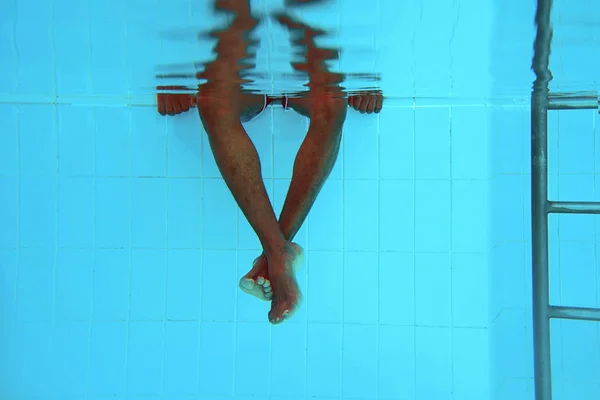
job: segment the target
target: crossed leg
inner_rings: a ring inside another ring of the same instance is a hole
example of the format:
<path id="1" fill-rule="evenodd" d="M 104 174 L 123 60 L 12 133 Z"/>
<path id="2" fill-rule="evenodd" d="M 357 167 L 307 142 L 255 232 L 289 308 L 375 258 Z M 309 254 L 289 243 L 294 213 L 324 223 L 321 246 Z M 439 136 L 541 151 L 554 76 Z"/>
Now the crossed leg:
<path id="1" fill-rule="evenodd" d="M 240 66 L 247 53 L 247 36 L 257 23 L 250 15 L 249 5 L 247 1 L 228 2 L 229 10 L 237 13 L 228 29 L 217 34 L 219 41 L 216 47 L 217 57 L 215 61 L 207 65 L 204 74 L 208 82 L 199 88 L 196 104 L 216 162 L 225 181 L 237 203 L 260 240 L 267 263 L 269 280 L 272 288 L 272 305 L 268 317 L 270 322 L 278 323 L 292 316 L 299 306 L 302 297 L 294 272 L 302 261 L 303 251 L 299 246 L 286 239 L 275 215 L 262 179 L 260 162 L 257 151 L 240 122 L 240 117 L 244 111 L 248 97 L 243 94 L 240 87 Z"/>
<path id="2" fill-rule="evenodd" d="M 279 220 L 279 225 L 286 241 L 293 240 L 306 218 L 326 180 L 334 167 L 339 151 L 343 124 L 346 114 L 348 102 L 343 96 L 341 89 L 337 84 L 341 79 L 340 75 L 329 72 L 326 68 L 325 61 L 335 56 L 334 52 L 317 48 L 313 39 L 319 32 L 284 15 L 278 15 L 277 20 L 290 29 L 299 31 L 300 37 L 299 43 L 305 47 L 306 63 L 291 64 L 295 70 L 307 73 L 309 77 L 309 91 L 306 97 L 290 99 L 290 106 L 301 114 L 310 118 L 309 129 L 294 162 L 292 179 Z M 246 292 L 264 300 L 276 299 L 271 293 L 268 257 L 264 252 L 254 262 L 252 269 L 240 281 L 240 288 Z"/>
<path id="3" fill-rule="evenodd" d="M 263 98 L 242 93 L 239 83 L 242 60 L 247 57 L 247 36 L 258 22 L 250 16 L 248 0 L 220 0 L 216 3 L 237 14 L 228 29 L 217 33 L 216 60 L 208 64 L 202 76 L 209 81 L 200 87 L 195 101 L 188 103 L 182 96 L 173 107 L 161 110 L 161 101 L 159 101 L 159 112 L 170 115 L 185 111 L 193 106 L 197 107 L 218 167 L 233 196 L 260 240 L 264 252 L 255 261 L 251 271 L 240 280 L 240 289 L 259 298 L 273 301 L 268 317 L 270 322 L 279 323 L 293 315 L 300 305 L 302 297 L 295 275 L 303 259 L 302 249 L 292 241 L 302 225 L 335 163 L 339 150 L 342 128 L 348 104 L 362 112 L 378 112 L 381 108 L 381 97 L 368 96 L 366 102 L 345 99 L 339 86 L 340 76 L 326 71 L 325 60 L 331 56 L 331 51 L 318 49 L 312 39 L 319 33 L 282 15 L 277 19 L 289 28 L 302 31 L 301 43 L 306 46 L 307 62 L 292 65 L 295 69 L 309 73 L 309 91 L 305 98 L 291 99 L 290 106 L 310 119 L 309 129 L 294 162 L 293 176 L 280 218 L 276 218 L 263 183 L 259 158 L 255 148 L 240 122 L 240 116 L 260 107 Z M 169 97 L 167 101 L 175 101 L 177 97 Z"/>

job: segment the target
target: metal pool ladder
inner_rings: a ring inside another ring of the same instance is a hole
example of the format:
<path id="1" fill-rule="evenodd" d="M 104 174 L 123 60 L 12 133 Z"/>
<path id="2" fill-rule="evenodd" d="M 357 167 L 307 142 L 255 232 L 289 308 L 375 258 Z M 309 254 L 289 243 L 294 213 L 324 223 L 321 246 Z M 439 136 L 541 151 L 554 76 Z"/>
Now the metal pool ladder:
<path id="1" fill-rule="evenodd" d="M 548 197 L 548 110 L 599 109 L 598 93 L 575 93 L 549 94 L 548 85 L 552 78 L 549 68 L 549 63 L 552 35 L 552 29 L 550 18 L 552 7 L 552 0 L 538 0 L 536 16 L 537 32 L 534 46 L 533 69 L 536 75 L 531 101 L 531 152 L 532 214 L 532 267 L 534 370 L 535 400 L 552 400 L 551 348 L 550 335 L 550 319 L 555 318 L 577 320 L 600 321 L 600 309 L 558 306 L 550 306 L 549 289 L 549 248 L 548 214 L 600 214 L 600 202 L 569 202 L 551 201 Z"/>
<path id="2" fill-rule="evenodd" d="M 532 141 L 531 145 L 532 177 L 532 230 L 533 324 L 535 400 L 552 400 L 551 368 L 550 319 L 555 318 L 577 320 L 600 321 L 600 309 L 558 306 L 550 306 L 549 291 L 549 245 L 548 220 L 549 214 L 600 214 L 600 202 L 570 202 L 552 201 L 548 199 L 547 110 L 599 109 L 599 100 L 597 95 L 556 94 L 547 96 L 546 106 L 532 103 Z"/>

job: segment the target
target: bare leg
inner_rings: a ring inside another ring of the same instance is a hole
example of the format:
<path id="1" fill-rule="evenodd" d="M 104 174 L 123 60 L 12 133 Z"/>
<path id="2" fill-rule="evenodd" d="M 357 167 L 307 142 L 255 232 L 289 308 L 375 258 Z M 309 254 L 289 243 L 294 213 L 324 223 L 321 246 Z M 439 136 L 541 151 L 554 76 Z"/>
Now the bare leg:
<path id="1" fill-rule="evenodd" d="M 241 62 L 247 55 L 247 36 L 257 23 L 250 15 L 248 0 L 229 0 L 217 2 L 224 8 L 237 13 L 229 29 L 216 34 L 219 40 L 216 47 L 217 59 L 206 66 L 203 76 L 209 81 L 199 89 L 196 103 L 216 162 L 223 177 L 233 196 L 260 240 L 268 263 L 268 272 L 272 279 L 273 298 L 278 310 L 277 314 L 270 313 L 269 318 L 270 322 L 280 322 L 295 312 L 301 299 L 300 293 L 295 279 L 285 279 L 292 276 L 297 264 L 302 262 L 302 249 L 298 245 L 288 242 L 282 233 L 266 191 L 261 174 L 261 166 L 257 151 L 240 122 L 240 116 L 244 107 L 244 96 L 239 85 L 240 79 Z"/>
<path id="2" fill-rule="evenodd" d="M 326 70 L 325 60 L 334 56 L 336 52 L 316 48 L 313 38 L 319 33 L 306 26 L 281 15 L 278 20 L 290 28 L 302 31 L 300 43 L 306 47 L 307 60 L 305 64 L 293 64 L 294 69 L 308 73 L 310 90 L 306 98 L 292 99 L 289 104 L 297 111 L 311 119 L 309 129 L 296 157 L 291 182 L 279 220 L 280 227 L 285 239 L 289 241 L 293 239 L 304 222 L 322 187 L 334 167 L 339 151 L 343 123 L 346 115 L 347 101 L 343 96 L 341 89 L 337 84 L 341 77 Z M 277 277 L 270 275 L 268 257 L 264 253 L 255 260 L 252 270 L 239 283 L 250 288 L 253 284 L 271 281 L 274 287 L 280 285 Z M 275 292 L 270 315 L 278 315 L 280 311 Z M 271 293 L 267 291 L 264 296 L 256 295 L 266 300 L 271 298 Z"/>

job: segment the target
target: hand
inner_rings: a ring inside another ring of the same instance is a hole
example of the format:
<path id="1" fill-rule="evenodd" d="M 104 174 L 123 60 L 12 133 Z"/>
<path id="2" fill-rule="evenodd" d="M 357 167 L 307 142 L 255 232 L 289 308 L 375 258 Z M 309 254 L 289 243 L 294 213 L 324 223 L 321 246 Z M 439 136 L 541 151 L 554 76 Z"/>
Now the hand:
<path id="1" fill-rule="evenodd" d="M 366 92 L 355 94 L 348 97 L 348 105 L 361 113 L 365 113 L 369 114 L 374 113 L 378 113 L 382 110 L 383 96 L 380 91 L 366 91 Z"/>
<path id="2" fill-rule="evenodd" d="M 168 114 L 172 116 L 178 114 L 189 111 L 189 109 L 196 106 L 196 100 L 195 96 L 188 94 L 164 93 L 157 93 L 158 112 L 163 116 Z M 185 87 L 173 86 L 158 86 L 157 90 L 187 90 Z"/>

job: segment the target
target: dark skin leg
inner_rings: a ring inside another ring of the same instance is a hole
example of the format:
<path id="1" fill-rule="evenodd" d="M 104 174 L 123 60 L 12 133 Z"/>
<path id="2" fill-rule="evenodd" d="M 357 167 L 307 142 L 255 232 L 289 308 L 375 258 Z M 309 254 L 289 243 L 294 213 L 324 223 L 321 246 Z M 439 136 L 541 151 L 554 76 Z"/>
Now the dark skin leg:
<path id="1" fill-rule="evenodd" d="M 159 98 L 159 113 L 173 115 L 197 105 L 219 168 L 235 199 L 259 237 L 264 250 L 249 273 L 240 282 L 240 287 L 247 292 L 272 303 L 269 319 L 272 323 L 278 323 L 292 316 L 300 303 L 301 294 L 294 274 L 301 261 L 301 249 L 291 242 L 305 220 L 316 198 L 335 163 L 339 151 L 342 127 L 348 104 L 361 112 L 380 112 L 382 99 L 381 95 L 369 93 L 345 99 L 338 85 L 339 76 L 326 71 L 324 61 L 332 55 L 331 51 L 316 48 L 313 39 L 317 32 L 285 16 L 279 16 L 278 20 L 290 29 L 300 30 L 303 35 L 302 44 L 306 46 L 307 63 L 292 65 L 297 70 L 306 72 L 309 77 L 309 91 L 307 97 L 290 100 L 290 107 L 311 119 L 308 132 L 295 160 L 292 180 L 279 221 L 276 220 L 260 175 L 260 161 L 253 145 L 240 123 L 240 116 L 253 113 L 262 107 L 263 97 L 241 94 L 239 83 L 240 61 L 246 57 L 245 37 L 257 23 L 251 18 L 245 1 L 228 0 L 226 7 L 238 13 L 229 29 L 217 35 L 222 46 L 217 45 L 217 59 L 207 66 L 203 76 L 209 81 L 199 91 L 196 101 L 187 101 L 180 95 Z"/>
<path id="2" fill-rule="evenodd" d="M 341 77 L 326 70 L 325 61 L 335 56 L 335 52 L 315 46 L 314 38 L 319 32 L 285 15 L 277 15 L 277 20 L 290 29 L 302 33 L 300 43 L 306 47 L 306 63 L 292 65 L 295 70 L 306 72 L 309 77 L 309 91 L 307 97 L 290 99 L 289 105 L 299 113 L 310 118 L 309 130 L 295 160 L 292 179 L 279 220 L 280 227 L 286 240 L 292 241 L 306 219 L 317 197 L 336 162 L 341 142 L 342 127 L 346 114 L 347 105 L 362 113 L 377 113 L 381 111 L 383 98 L 379 92 L 367 92 L 344 99 L 341 89 L 337 84 Z M 257 283 L 266 284 L 267 289 L 270 278 L 267 258 L 264 253 L 256 259 L 250 272 L 242 278 L 241 285 L 245 280 L 248 288 Z M 272 297 L 269 290 L 252 294 L 267 301 Z"/>
<path id="3" fill-rule="evenodd" d="M 236 14 L 231 25 L 227 30 L 217 33 L 216 60 L 206 66 L 204 77 L 209 81 L 200 87 L 197 98 L 197 107 L 209 141 L 216 162 L 225 181 L 237 203 L 259 238 L 268 263 L 268 269 L 273 294 L 272 307 L 269 313 L 269 322 L 278 323 L 293 315 L 301 301 L 300 291 L 293 271 L 302 260 L 302 249 L 297 245 L 286 240 L 281 230 L 265 188 L 261 174 L 261 166 L 257 151 L 240 122 L 240 118 L 248 104 L 248 97 L 242 94 L 240 83 L 241 61 L 247 58 L 247 36 L 258 22 L 251 17 L 248 1 L 230 1 L 217 2 L 219 6 Z"/>
<path id="4" fill-rule="evenodd" d="M 309 77 L 309 91 L 305 97 L 290 99 L 289 105 L 299 113 L 310 118 L 309 129 L 295 159 L 292 178 L 279 220 L 280 227 L 285 238 L 291 242 L 306 219 L 317 197 L 336 162 L 340 147 L 342 128 L 346 113 L 348 101 L 344 98 L 341 89 L 337 84 L 341 77 L 328 71 L 325 66 L 325 60 L 335 55 L 330 51 L 319 49 L 314 45 L 314 38 L 318 32 L 283 15 L 276 17 L 279 22 L 300 34 L 300 44 L 306 47 L 306 63 L 292 65 L 295 70 L 305 72 Z M 273 286 L 277 284 L 269 273 L 268 259 L 264 253 L 255 262 L 252 269 L 242 280 L 242 285 L 246 279 L 246 285 L 251 286 L 251 282 L 272 282 Z M 257 297 L 269 300 L 272 294 L 266 291 L 263 296 L 260 292 Z"/>

